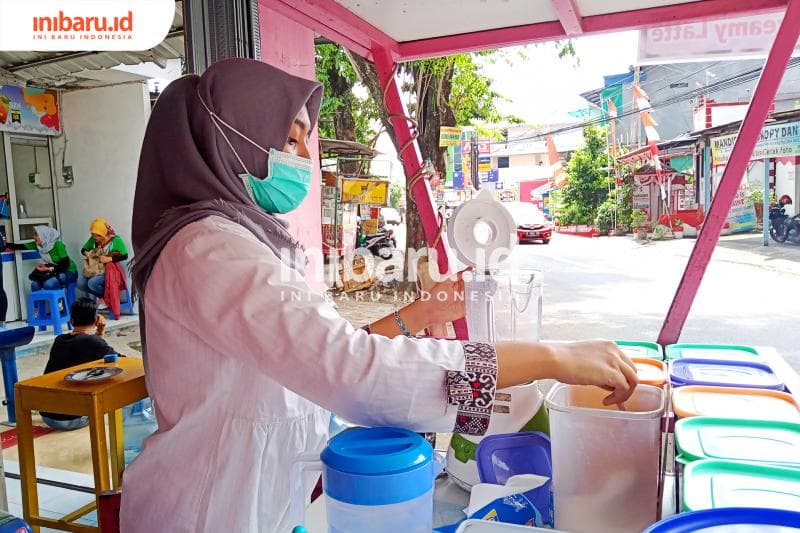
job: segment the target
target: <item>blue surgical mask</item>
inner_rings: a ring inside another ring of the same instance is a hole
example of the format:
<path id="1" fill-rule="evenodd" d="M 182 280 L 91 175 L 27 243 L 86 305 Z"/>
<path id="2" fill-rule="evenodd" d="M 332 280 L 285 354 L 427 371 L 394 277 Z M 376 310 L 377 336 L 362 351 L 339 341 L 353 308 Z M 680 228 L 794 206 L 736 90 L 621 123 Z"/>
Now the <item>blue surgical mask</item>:
<path id="1" fill-rule="evenodd" d="M 229 124 L 209 109 L 201 97 L 201 102 L 210 115 L 215 125 L 236 157 L 244 172 L 239 174 L 252 201 L 267 213 L 287 213 L 297 208 L 309 194 L 312 171 L 312 163 L 310 159 L 272 149 L 267 150 Z M 258 178 L 248 170 L 225 133 L 220 126 L 220 123 L 247 141 L 260 150 L 268 154 L 268 175 L 264 178 Z"/>

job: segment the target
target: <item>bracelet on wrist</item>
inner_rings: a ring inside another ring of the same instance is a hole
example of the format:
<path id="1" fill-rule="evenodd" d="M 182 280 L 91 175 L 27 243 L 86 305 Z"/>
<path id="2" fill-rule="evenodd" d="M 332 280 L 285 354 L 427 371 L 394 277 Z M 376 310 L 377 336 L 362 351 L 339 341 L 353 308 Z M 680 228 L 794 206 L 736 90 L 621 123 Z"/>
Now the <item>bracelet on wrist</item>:
<path id="1" fill-rule="evenodd" d="M 397 325 L 401 331 L 404 336 L 408 337 L 412 336 L 407 327 L 400 316 L 399 311 L 395 310 L 393 313 L 394 318 Z"/>

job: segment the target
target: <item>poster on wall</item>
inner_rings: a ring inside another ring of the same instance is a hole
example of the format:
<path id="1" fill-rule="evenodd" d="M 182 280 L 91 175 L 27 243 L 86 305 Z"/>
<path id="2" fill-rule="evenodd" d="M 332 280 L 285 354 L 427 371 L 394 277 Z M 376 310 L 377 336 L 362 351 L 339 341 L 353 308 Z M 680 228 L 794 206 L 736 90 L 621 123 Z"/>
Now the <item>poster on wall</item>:
<path id="1" fill-rule="evenodd" d="M 747 180 L 742 179 L 727 217 L 728 230 L 733 233 L 746 232 L 755 230 L 757 225 L 756 213 L 751 201 L 747 198 L 751 188 Z M 714 168 L 713 183 L 713 191 L 716 192 L 724 170 L 724 166 L 719 166 Z"/>
<path id="2" fill-rule="evenodd" d="M 58 96 L 56 91 L 32 87 L 23 87 L 15 85 L 0 85 L 0 130 L 8 132 L 47 135 L 59 135 L 61 132 L 59 116 Z"/>
<path id="3" fill-rule="evenodd" d="M 764 126 L 762 130 L 750 160 L 757 160 L 772 157 L 786 157 L 800 155 L 800 122 Z M 731 134 L 711 138 L 712 165 L 726 165 L 729 159 L 738 134 Z"/>
<path id="4" fill-rule="evenodd" d="M 644 185 L 635 184 L 633 190 L 633 196 L 632 200 L 633 204 L 633 209 L 638 209 L 644 211 L 650 218 L 650 201 L 651 203 L 650 194 L 650 184 Z"/>

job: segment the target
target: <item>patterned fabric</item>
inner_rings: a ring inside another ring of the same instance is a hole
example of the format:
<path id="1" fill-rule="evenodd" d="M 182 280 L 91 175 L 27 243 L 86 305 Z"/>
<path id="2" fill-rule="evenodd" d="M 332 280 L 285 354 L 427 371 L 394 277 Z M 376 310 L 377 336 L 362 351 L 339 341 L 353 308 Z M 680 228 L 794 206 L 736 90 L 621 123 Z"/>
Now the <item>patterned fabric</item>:
<path id="1" fill-rule="evenodd" d="M 454 432 L 472 435 L 483 435 L 487 431 L 494 403 L 497 380 L 497 356 L 494 348 L 491 344 L 472 342 L 462 342 L 465 356 L 465 371 L 448 371 L 446 375 L 446 389 L 448 404 L 458 406 L 458 410 Z"/>

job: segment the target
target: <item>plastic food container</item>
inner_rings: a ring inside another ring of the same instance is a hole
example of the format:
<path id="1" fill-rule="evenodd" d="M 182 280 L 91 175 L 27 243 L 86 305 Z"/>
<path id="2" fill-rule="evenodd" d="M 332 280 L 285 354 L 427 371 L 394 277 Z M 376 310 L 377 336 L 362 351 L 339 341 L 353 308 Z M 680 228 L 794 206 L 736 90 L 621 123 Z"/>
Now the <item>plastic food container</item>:
<path id="1" fill-rule="evenodd" d="M 756 349 L 748 346 L 728 345 L 702 344 L 674 344 L 666 346 L 665 353 L 666 359 L 670 361 L 683 358 L 725 360 L 737 360 L 754 361 L 761 357 Z"/>
<path id="2" fill-rule="evenodd" d="M 664 409 L 665 393 L 663 389 L 646 385 L 639 386 L 621 411 L 618 406 L 604 406 L 601 401 L 609 393 L 597 387 L 557 384 L 548 394 L 546 404 L 550 411 L 555 527 L 576 533 L 639 532 L 657 520 L 659 461 L 661 437 L 661 419 Z"/>
<path id="3" fill-rule="evenodd" d="M 677 417 L 682 418 L 697 416 L 777 420 L 800 422 L 800 408 L 792 395 L 782 392 L 763 389 L 735 388 L 731 387 L 686 386 L 673 389 L 672 394 L 673 411 Z"/>
<path id="4" fill-rule="evenodd" d="M 694 461 L 685 467 L 682 485 L 682 502 L 683 510 L 688 511 L 717 508 L 750 506 L 759 508 L 782 509 L 792 511 L 800 511 L 800 471 L 795 469 L 730 461 L 712 460 Z"/>
<path id="5" fill-rule="evenodd" d="M 632 360 L 636 366 L 640 384 L 646 385 L 650 385 L 658 387 L 663 387 L 667 380 L 667 372 L 665 363 L 659 360 L 634 357 Z"/>
<path id="6" fill-rule="evenodd" d="M 747 361 L 725 360 L 710 360 L 683 358 L 670 362 L 670 380 L 673 386 L 678 387 L 686 385 L 701 385 L 731 387 L 744 387 L 775 390 L 781 391 L 785 389 L 783 382 L 774 374 L 769 366 L 761 363 Z"/>
<path id="7" fill-rule="evenodd" d="M 515 532 L 522 533 L 534 533 L 538 532 L 545 533 L 558 533 L 558 530 L 538 528 L 511 524 L 507 524 L 491 521 L 469 519 L 461 523 L 456 533 L 503 533 L 507 532 L 511 533 Z"/>
<path id="8" fill-rule="evenodd" d="M 693 533 L 697 532 L 710 533 L 781 533 L 800 532 L 800 513 L 790 511 L 774 509 L 744 508 L 726 508 L 699 511 L 681 514 L 662 521 L 646 529 L 644 533 Z"/>
<path id="9" fill-rule="evenodd" d="M 688 463 L 696 460 L 711 459 L 733 460 L 800 468 L 800 424 L 781 421 L 702 417 L 694 417 L 678 421 L 675 428 L 676 443 L 679 451 L 678 461 Z"/>
<path id="10" fill-rule="evenodd" d="M 552 464 L 550 438 L 540 432 L 523 432 L 523 433 L 492 435 L 484 438 L 477 447 L 477 466 L 481 482 L 504 485 L 510 477 L 523 474 L 532 474 L 552 478 Z M 525 494 L 542 515 L 544 524 L 552 524 L 550 494 L 551 482 L 544 485 Z"/>
<path id="11" fill-rule="evenodd" d="M 645 358 L 659 360 L 663 360 L 664 358 L 663 350 L 659 344 L 652 342 L 629 341 L 619 340 L 616 343 L 626 355 L 632 358 Z"/>

